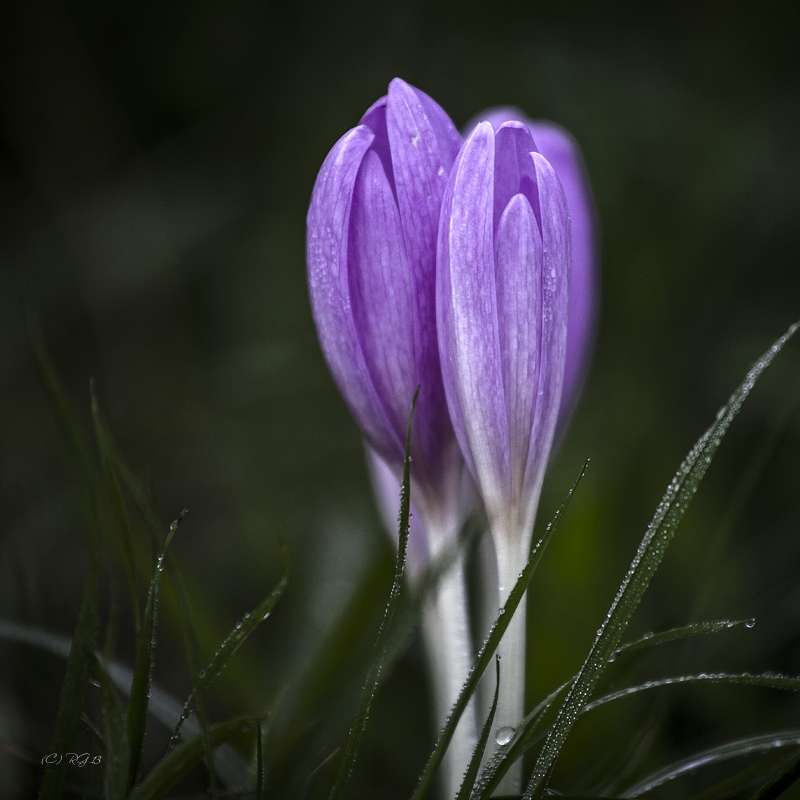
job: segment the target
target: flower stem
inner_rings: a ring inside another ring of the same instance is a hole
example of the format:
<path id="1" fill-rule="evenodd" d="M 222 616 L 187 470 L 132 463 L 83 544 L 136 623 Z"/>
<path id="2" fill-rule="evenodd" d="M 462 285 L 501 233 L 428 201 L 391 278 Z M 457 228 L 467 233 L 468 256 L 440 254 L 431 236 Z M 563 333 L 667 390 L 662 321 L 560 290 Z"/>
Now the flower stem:
<path id="1" fill-rule="evenodd" d="M 423 636 L 432 678 L 435 702 L 437 732 L 443 726 L 468 676 L 473 663 L 473 655 L 465 580 L 463 552 L 440 581 L 435 592 L 423 608 Z M 475 699 L 473 697 L 464 711 L 443 760 L 442 771 L 446 798 L 455 798 L 477 742 L 477 719 Z"/>
<path id="2" fill-rule="evenodd" d="M 506 743 L 524 715 L 526 676 L 526 596 L 521 601 L 498 647 L 500 658 L 500 687 L 498 695 L 498 703 L 493 726 L 493 739 L 497 745 Z M 526 563 L 527 543 L 520 540 L 519 536 L 513 537 L 502 535 L 495 537 L 499 585 L 499 600 L 502 608 Z M 507 772 L 496 789 L 499 795 L 520 794 L 522 762 L 518 760 Z"/>

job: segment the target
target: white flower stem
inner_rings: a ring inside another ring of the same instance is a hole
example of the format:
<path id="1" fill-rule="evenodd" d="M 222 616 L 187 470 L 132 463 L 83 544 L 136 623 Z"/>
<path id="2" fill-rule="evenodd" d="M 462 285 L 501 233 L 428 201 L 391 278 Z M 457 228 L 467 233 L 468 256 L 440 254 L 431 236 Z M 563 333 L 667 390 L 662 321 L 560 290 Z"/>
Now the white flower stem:
<path id="1" fill-rule="evenodd" d="M 524 716 L 526 677 L 526 594 L 516 610 L 498 648 L 500 659 L 500 683 L 497 708 L 493 725 L 493 738 L 496 745 L 505 743 L 510 737 L 510 729 L 515 729 Z M 503 532 L 494 538 L 497 556 L 500 607 L 505 603 L 526 563 L 528 546 L 527 537 L 509 536 Z M 508 771 L 498 786 L 497 795 L 520 794 L 522 762 L 518 760 Z"/>
<path id="2" fill-rule="evenodd" d="M 423 635 L 432 677 L 436 711 L 437 734 L 441 729 L 467 678 L 473 663 L 473 651 L 470 630 L 463 554 L 459 554 L 456 562 L 441 579 L 436 590 L 423 608 Z M 465 709 L 445 755 L 441 770 L 445 791 L 444 797 L 452 800 L 457 794 L 477 742 L 477 722 L 476 705 L 473 698 Z"/>

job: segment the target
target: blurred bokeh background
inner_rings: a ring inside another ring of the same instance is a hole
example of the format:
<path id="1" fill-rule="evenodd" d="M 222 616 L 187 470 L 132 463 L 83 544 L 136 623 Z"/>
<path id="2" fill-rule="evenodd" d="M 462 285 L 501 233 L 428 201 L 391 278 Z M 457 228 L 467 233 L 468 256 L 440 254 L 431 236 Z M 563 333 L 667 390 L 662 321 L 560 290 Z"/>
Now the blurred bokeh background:
<path id="1" fill-rule="evenodd" d="M 332 145 L 398 75 L 433 96 L 460 126 L 486 106 L 509 104 L 568 127 L 582 146 L 595 197 L 601 236 L 601 306 L 594 361 L 579 405 L 546 480 L 539 522 L 552 516 L 587 456 L 592 463 L 531 592 L 530 696 L 539 698 L 578 668 L 672 473 L 754 359 L 800 315 L 800 7 L 793 3 L 429 1 L 390 3 L 307 0 L 31 1 L 0 5 L 0 617 L 71 635 L 86 571 L 87 540 L 77 484 L 37 378 L 23 320 L 22 297 L 31 297 L 59 372 L 89 435 L 89 377 L 120 449 L 137 475 L 151 475 L 165 520 L 189 508 L 173 548 L 184 572 L 204 659 L 236 621 L 268 592 L 281 573 L 277 533 L 282 526 L 294 559 L 291 588 L 274 613 L 236 657 L 208 697 L 211 718 L 271 707 L 282 691 L 295 692 L 311 731 L 283 762 L 282 795 L 301 797 L 310 773 L 338 745 L 358 684 L 358 670 L 388 585 L 393 551 L 372 503 L 359 434 L 335 388 L 317 345 L 307 294 L 304 257 L 305 214 L 316 171 Z M 756 617 L 758 623 L 685 648 L 671 645 L 609 673 L 604 688 L 677 671 L 740 669 L 800 672 L 800 346 L 793 344 L 768 373 L 733 426 L 631 628 L 631 635 L 699 619 Z M 800 701 L 759 688 L 674 689 L 600 710 L 577 728 L 554 782 L 560 789 L 598 789 L 597 776 L 632 759 L 633 777 L 721 740 L 800 724 Z M 433 740 L 420 648 L 415 642 L 387 678 L 355 773 L 354 797 L 407 798 Z M 0 793 L 11 800 L 34 795 L 40 759 L 48 750 L 64 662 L 27 647 L 0 643 Z M 132 659 L 131 618 L 121 563 L 111 530 L 105 537 L 104 621 L 115 619 L 115 652 L 123 662 Z M 166 590 L 155 681 L 178 697 L 190 690 L 172 595 Z M 702 780 L 665 791 L 663 797 L 686 797 Z M 352 620 L 332 648 L 325 643 L 344 618 Z M 143 532 L 140 563 L 149 563 Z"/>

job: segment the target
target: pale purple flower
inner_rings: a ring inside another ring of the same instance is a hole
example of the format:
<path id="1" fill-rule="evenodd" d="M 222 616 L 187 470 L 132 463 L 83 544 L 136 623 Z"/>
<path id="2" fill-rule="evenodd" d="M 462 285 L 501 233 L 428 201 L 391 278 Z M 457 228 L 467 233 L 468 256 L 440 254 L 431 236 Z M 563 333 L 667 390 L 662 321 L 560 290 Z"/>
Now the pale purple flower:
<path id="1" fill-rule="evenodd" d="M 434 528 L 453 527 L 460 489 L 462 464 L 446 405 L 439 361 L 436 327 L 435 292 L 436 239 L 442 195 L 462 139 L 447 115 L 429 96 L 396 78 L 386 94 L 367 111 L 360 124 L 342 136 L 325 159 L 314 187 L 307 220 L 307 258 L 310 295 L 321 346 L 338 387 L 369 445 L 399 475 L 411 402 L 417 385 L 421 386 L 412 431 L 412 478 L 416 502 Z"/>
<path id="2" fill-rule="evenodd" d="M 559 411 L 566 363 L 570 275 L 570 226 L 565 193 L 552 165 L 539 153 L 527 125 L 512 121 L 501 124 L 496 133 L 489 122 L 478 123 L 463 145 L 449 179 L 442 208 L 438 240 L 437 301 L 440 352 L 447 400 L 459 444 L 482 496 L 493 532 L 528 540 Z"/>
<path id="3" fill-rule="evenodd" d="M 572 260 L 567 341 L 567 356 L 563 390 L 557 430 L 563 429 L 579 394 L 587 369 L 593 343 L 598 299 L 598 268 L 597 225 L 589 182 L 577 142 L 565 129 L 551 122 L 526 118 L 519 110 L 512 107 L 499 107 L 488 110 L 477 116 L 465 127 L 468 132 L 481 120 L 490 121 L 495 131 L 507 120 L 520 120 L 527 125 L 533 137 L 536 148 L 552 165 L 563 187 L 571 220 L 572 246 Z"/>
<path id="4" fill-rule="evenodd" d="M 552 164 L 538 151 L 526 123 L 508 120 L 495 130 L 490 122 L 480 122 L 464 142 L 452 170 L 442 204 L 437 251 L 437 317 L 440 352 L 446 397 L 457 439 L 485 506 L 495 547 L 500 604 L 505 602 L 527 559 L 540 490 L 559 415 L 567 354 L 571 251 L 569 214 L 564 190 Z M 525 604 L 519 606 L 498 648 L 501 660 L 497 710 L 494 719 L 495 740 L 499 742 L 523 719 L 525 674 Z M 522 764 L 516 763 L 504 777 L 497 790 L 504 794 L 518 794 Z M 484 598 L 487 605 L 496 604 L 497 598 Z"/>

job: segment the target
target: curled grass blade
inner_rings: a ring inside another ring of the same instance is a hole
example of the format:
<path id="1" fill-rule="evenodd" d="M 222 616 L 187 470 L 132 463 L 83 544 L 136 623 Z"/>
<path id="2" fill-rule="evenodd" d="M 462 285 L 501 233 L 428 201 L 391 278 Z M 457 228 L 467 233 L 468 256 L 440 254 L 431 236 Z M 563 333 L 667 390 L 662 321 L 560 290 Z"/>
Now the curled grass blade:
<path id="1" fill-rule="evenodd" d="M 290 571 L 290 560 L 288 550 L 285 543 L 281 542 L 281 550 L 283 561 L 283 575 L 270 593 L 252 611 L 247 613 L 221 644 L 207 667 L 199 673 L 197 684 L 187 700 L 167 746 L 167 753 L 172 749 L 177 741 L 182 726 L 195 706 L 198 698 L 213 682 L 221 673 L 229 660 L 255 629 L 267 618 L 287 587 Z"/>
<path id="2" fill-rule="evenodd" d="M 179 745 L 161 759 L 129 796 L 129 800 L 160 800 L 171 787 L 177 782 L 204 757 L 205 749 L 202 733 L 197 733 Z M 233 737 L 246 732 L 254 727 L 262 717 L 256 716 L 246 716 L 210 726 L 208 730 L 208 739 L 211 747 L 216 748 Z"/>
<path id="3" fill-rule="evenodd" d="M 691 624 L 671 629 L 662 632 L 645 634 L 640 638 L 621 645 L 613 651 L 609 660 L 613 661 L 622 653 L 628 653 L 664 643 L 688 638 L 699 635 L 721 632 L 741 626 L 752 627 L 753 620 L 719 620 Z"/>
<path id="4" fill-rule="evenodd" d="M 137 636 L 137 649 L 128 705 L 127 720 L 130 756 L 129 789 L 133 786 L 138 779 L 141 771 L 149 703 L 151 694 L 152 674 L 155 644 L 157 632 L 160 591 L 160 581 L 167 549 L 175 534 L 181 521 L 186 513 L 185 508 L 180 516 L 172 522 L 163 547 L 158 556 L 154 573 L 150 581 L 141 629 Z"/>
<path id="5" fill-rule="evenodd" d="M 630 696 L 654 689 L 684 684 L 710 683 L 715 684 L 734 684 L 763 687 L 791 691 L 800 691 L 800 677 L 782 675 L 769 672 L 758 674 L 744 673 L 702 673 L 695 675 L 685 675 L 653 680 L 612 692 L 586 704 L 581 710 L 581 714 L 588 712 L 608 703 Z"/>
<path id="6" fill-rule="evenodd" d="M 496 710 L 499 695 L 500 673 L 500 659 L 496 655 L 496 675 L 495 690 L 492 705 L 478 740 L 477 744 L 458 794 L 456 800 L 467 800 L 472 791 L 491 730 Z"/>
<path id="7" fill-rule="evenodd" d="M 520 603 L 547 546 L 567 506 L 585 473 L 588 463 L 588 459 L 561 507 L 547 527 L 543 536 L 533 545 L 528 562 L 508 597 L 480 650 L 475 664 L 438 738 L 411 800 L 422 800 L 431 789 L 435 772 L 442 760 L 460 718 L 498 646 L 510 622 L 514 612 Z"/>
<path id="8" fill-rule="evenodd" d="M 138 581 L 136 570 L 130 521 L 122 494 L 115 466 L 115 460 L 107 430 L 100 413 L 94 383 L 91 382 L 91 409 L 96 442 L 102 470 L 110 500 L 117 529 L 133 607 L 135 630 L 138 636 L 141 626 L 141 612 Z"/>
<path id="9" fill-rule="evenodd" d="M 418 385 L 412 400 L 407 429 L 400 500 L 398 548 L 394 577 L 389 597 L 375 644 L 377 657 L 369 669 L 360 697 L 359 702 L 346 742 L 335 780 L 329 796 L 329 800 L 339 800 L 343 795 L 352 772 L 360 742 L 367 723 L 369 713 L 379 682 L 386 650 L 388 630 L 400 593 L 405 566 L 410 524 L 410 453 L 412 420 L 420 389 Z"/>
<path id="10" fill-rule="evenodd" d="M 659 565 L 692 498 L 725 434 L 757 380 L 800 326 L 796 322 L 752 367 L 743 381 L 720 410 L 714 422 L 693 447 L 670 484 L 644 536 L 636 554 L 582 667 L 567 695 L 537 761 L 524 794 L 526 800 L 540 798 L 562 747 L 578 718 L 580 710 L 585 704 L 619 644 L 621 637 Z"/>
<path id="11" fill-rule="evenodd" d="M 653 773 L 624 792 L 619 796 L 625 800 L 638 797 L 671 781 L 693 772 L 703 767 L 738 758 L 770 752 L 779 748 L 800 746 L 800 730 L 793 729 L 774 733 L 743 738 L 716 746 L 675 762 Z"/>

